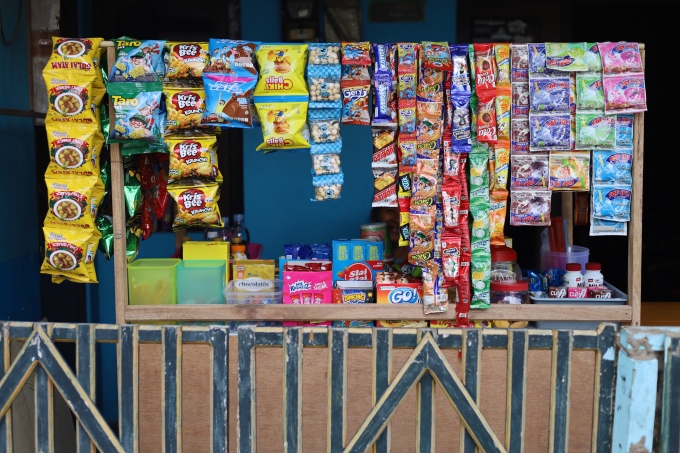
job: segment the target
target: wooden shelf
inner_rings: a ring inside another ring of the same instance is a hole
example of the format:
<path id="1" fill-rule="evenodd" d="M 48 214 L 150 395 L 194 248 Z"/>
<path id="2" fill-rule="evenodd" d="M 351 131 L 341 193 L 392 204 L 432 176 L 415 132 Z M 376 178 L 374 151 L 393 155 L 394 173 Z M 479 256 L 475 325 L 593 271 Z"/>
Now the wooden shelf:
<path id="1" fill-rule="evenodd" d="M 234 305 L 187 305 L 174 306 L 162 305 L 143 305 L 127 306 L 125 312 L 125 321 L 129 323 L 168 321 L 265 320 L 276 321 L 314 319 L 314 320 L 377 319 L 429 320 L 446 319 L 455 319 L 455 311 L 453 307 L 446 313 L 434 315 L 423 315 L 422 304 L 406 305 L 361 304 L 343 305 L 258 305 L 254 304 Z M 611 306 L 581 305 L 494 305 L 488 309 L 470 310 L 470 320 L 518 320 L 541 321 L 545 320 L 574 321 L 630 322 L 632 318 L 632 307 L 628 305 Z"/>

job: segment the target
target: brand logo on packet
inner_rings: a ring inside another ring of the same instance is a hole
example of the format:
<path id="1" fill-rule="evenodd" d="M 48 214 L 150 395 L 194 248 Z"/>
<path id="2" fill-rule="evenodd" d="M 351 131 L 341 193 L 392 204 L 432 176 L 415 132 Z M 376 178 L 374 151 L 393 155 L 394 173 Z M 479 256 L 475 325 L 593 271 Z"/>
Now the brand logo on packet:
<path id="1" fill-rule="evenodd" d="M 293 143 L 294 143 L 292 139 L 285 139 L 281 137 L 277 138 L 268 138 L 265 142 L 268 146 L 275 147 L 280 147 L 293 145 Z"/>
<path id="2" fill-rule="evenodd" d="M 185 63 L 200 62 L 205 62 L 206 58 L 202 57 L 200 51 L 200 47 L 195 44 L 177 44 L 173 49 L 173 53 L 182 58 Z"/>
<path id="3" fill-rule="evenodd" d="M 184 210 L 188 211 L 192 214 L 209 211 L 209 209 L 205 208 L 206 204 L 206 198 L 205 193 L 198 189 L 188 189 L 180 194 L 178 198 L 178 203 L 182 206 Z"/>
<path id="4" fill-rule="evenodd" d="M 364 98 L 367 96 L 367 90 L 366 90 L 362 88 L 347 88 L 343 90 L 343 95 L 344 99 L 355 100 L 359 99 Z"/>
<path id="5" fill-rule="evenodd" d="M 415 288 L 405 287 L 401 288 L 397 287 L 397 288 L 392 289 L 388 295 L 388 299 L 389 303 L 395 304 L 406 303 L 419 303 L 420 298 L 418 292 Z"/>
<path id="6" fill-rule="evenodd" d="M 193 92 L 182 92 L 173 96 L 172 103 L 174 105 L 185 115 L 189 115 L 203 112 L 203 109 L 198 107 L 200 103 L 200 96 Z"/>
<path id="7" fill-rule="evenodd" d="M 306 281 L 300 280 L 297 281 L 291 284 L 289 284 L 289 291 L 292 293 L 300 291 L 309 290 L 311 289 L 311 283 Z"/>
<path id="8" fill-rule="evenodd" d="M 630 199 L 631 195 L 631 191 L 630 190 L 622 189 L 613 189 L 606 194 L 606 198 L 610 199 L 609 200 L 625 198 L 623 199 Z"/>
<path id="9" fill-rule="evenodd" d="M 562 57 L 555 57 L 547 58 L 547 64 L 548 66 L 559 67 L 566 67 L 572 64 L 576 61 L 574 58 L 569 55 Z"/>
<path id="10" fill-rule="evenodd" d="M 342 277 L 344 280 L 361 281 L 366 281 L 372 279 L 372 272 L 370 267 L 364 263 L 358 262 L 359 263 L 354 263 L 347 267 L 342 271 Z"/>
<path id="11" fill-rule="evenodd" d="M 281 76 L 270 76 L 265 79 L 265 89 L 273 91 L 285 91 L 293 89 L 293 83 L 290 79 L 284 78 Z"/>
<path id="12" fill-rule="evenodd" d="M 245 291 L 266 291 L 271 290 L 275 287 L 271 280 L 254 279 L 244 279 L 242 280 L 235 280 L 235 289 Z"/>
<path id="13" fill-rule="evenodd" d="M 366 293 L 362 291 L 346 293 L 343 292 L 342 297 L 342 303 L 347 303 L 351 304 L 364 303 L 366 302 Z"/>

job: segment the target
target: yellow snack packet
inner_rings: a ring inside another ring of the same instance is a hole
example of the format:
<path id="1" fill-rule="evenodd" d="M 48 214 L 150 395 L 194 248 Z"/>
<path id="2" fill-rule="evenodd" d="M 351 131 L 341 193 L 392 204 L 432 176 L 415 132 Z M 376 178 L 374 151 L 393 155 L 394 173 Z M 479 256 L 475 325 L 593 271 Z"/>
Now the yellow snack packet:
<path id="1" fill-rule="evenodd" d="M 101 235 L 97 228 L 87 229 L 71 229 L 45 225 L 43 229 L 45 240 L 45 258 L 41 266 L 40 272 L 44 274 L 51 274 L 53 283 L 61 283 L 64 279 L 84 283 L 98 283 L 94 264 L 94 260 Z"/>
<path id="2" fill-rule="evenodd" d="M 70 73 L 66 74 L 62 71 L 43 71 L 43 76 L 48 92 L 48 102 L 49 106 L 45 120 L 46 124 L 55 123 L 80 124 L 98 124 L 97 108 L 105 92 L 100 89 L 92 89 L 96 77 L 94 72 L 88 73 Z"/>
<path id="3" fill-rule="evenodd" d="M 209 60 L 209 44 L 206 42 L 186 42 L 166 41 L 165 46 L 166 53 L 164 57 L 166 69 L 165 80 L 197 79 L 201 78 L 205 67 Z"/>
<path id="4" fill-rule="evenodd" d="M 221 217 L 218 205 L 219 195 L 219 187 L 216 183 L 208 185 L 195 187 L 187 186 L 169 186 L 168 191 L 176 203 L 176 215 L 172 227 L 176 231 L 180 229 L 192 227 L 211 228 L 220 228 L 224 226 Z"/>
<path id="5" fill-rule="evenodd" d="M 165 133 L 170 133 L 175 132 L 181 129 L 188 129 L 198 127 L 202 123 L 205 110 L 205 92 L 203 88 L 189 88 L 174 86 L 170 86 L 163 84 L 163 93 L 165 94 L 167 115 Z"/>
<path id="6" fill-rule="evenodd" d="M 507 185 L 510 156 L 510 142 L 506 140 L 499 140 L 494 146 L 494 157 L 495 165 L 494 163 L 493 173 L 490 173 L 490 176 L 493 180 L 493 188 L 501 190 L 507 190 Z"/>
<path id="7" fill-rule="evenodd" d="M 92 38 L 80 38 L 52 37 L 52 51 L 44 69 L 55 72 L 63 72 L 69 74 L 84 73 L 93 74 L 99 70 L 99 56 L 103 48 L 99 48 L 103 38 L 98 37 Z"/>
<path id="8" fill-rule="evenodd" d="M 168 184 L 176 184 L 183 180 L 192 179 L 196 179 L 205 182 L 215 182 L 215 173 L 212 158 L 214 154 L 213 148 L 216 142 L 216 136 L 207 136 L 200 137 L 165 136 L 164 140 L 169 153 L 169 161 Z"/>
<path id="9" fill-rule="evenodd" d="M 101 150 L 105 140 L 102 133 L 98 127 L 82 125 L 67 125 L 59 123 L 51 123 L 46 125 L 47 138 L 50 155 L 50 162 L 45 173 L 46 176 L 79 176 L 83 177 L 99 175 L 101 170 L 100 165 Z"/>
<path id="10" fill-rule="evenodd" d="M 96 229 L 95 222 L 98 210 L 105 192 L 104 184 L 99 176 L 79 177 L 58 177 L 47 175 L 45 179 L 47 187 L 49 209 L 44 221 L 44 226 L 55 226 L 66 228 Z"/>
<path id="11" fill-rule="evenodd" d="M 256 148 L 257 151 L 263 149 L 273 151 L 284 149 L 289 149 L 310 148 L 310 143 L 302 134 L 306 122 L 308 105 L 307 101 L 294 101 L 290 102 L 255 103 L 262 129 L 263 135 L 263 143 Z"/>
<path id="12" fill-rule="evenodd" d="M 255 53 L 260 70 L 259 79 L 255 88 L 254 95 L 309 95 L 305 78 L 305 72 L 308 49 L 308 44 L 262 44 Z"/>

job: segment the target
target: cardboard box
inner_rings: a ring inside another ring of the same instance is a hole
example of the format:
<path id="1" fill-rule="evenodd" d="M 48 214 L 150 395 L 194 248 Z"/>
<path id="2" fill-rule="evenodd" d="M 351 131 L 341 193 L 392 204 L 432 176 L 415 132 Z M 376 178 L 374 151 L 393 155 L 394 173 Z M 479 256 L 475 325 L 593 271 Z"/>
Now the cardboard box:
<path id="1" fill-rule="evenodd" d="M 182 255 L 184 260 L 225 260 L 225 281 L 230 282 L 230 242 L 214 241 L 187 241 L 183 243 Z"/>
<path id="2" fill-rule="evenodd" d="M 235 282 L 234 291 L 274 291 L 273 283 L 275 276 L 275 269 L 274 260 L 235 260 L 232 266 L 232 277 Z"/>
<path id="3" fill-rule="evenodd" d="M 422 304 L 423 291 L 421 282 L 415 283 L 376 283 L 376 300 L 378 304 Z M 428 322 L 424 320 L 378 320 L 376 324 L 380 327 L 428 327 Z"/>
<path id="4" fill-rule="evenodd" d="M 362 239 L 341 239 L 332 241 L 332 260 L 333 282 L 340 280 L 375 280 L 376 273 L 383 271 L 384 249 L 384 243 L 379 241 L 373 241 Z"/>
<path id="5" fill-rule="evenodd" d="M 332 301 L 332 271 L 283 271 L 283 304 L 330 304 Z M 282 326 L 330 326 L 332 321 L 284 321 Z"/>

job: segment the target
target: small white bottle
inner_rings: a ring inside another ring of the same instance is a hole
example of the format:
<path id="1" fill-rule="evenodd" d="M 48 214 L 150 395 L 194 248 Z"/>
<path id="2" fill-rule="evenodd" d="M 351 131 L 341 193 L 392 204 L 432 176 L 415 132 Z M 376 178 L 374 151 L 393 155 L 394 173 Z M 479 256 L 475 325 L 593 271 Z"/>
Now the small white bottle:
<path id="1" fill-rule="evenodd" d="M 562 278 L 564 287 L 570 287 L 574 288 L 579 287 L 584 287 L 585 282 L 584 277 L 581 272 L 581 263 L 567 263 L 566 266 L 566 272 Z"/>
<path id="2" fill-rule="evenodd" d="M 604 280 L 603 276 L 601 272 L 601 263 L 589 262 L 585 264 L 586 271 L 583 276 L 585 283 L 585 287 L 599 287 L 604 286 Z"/>

